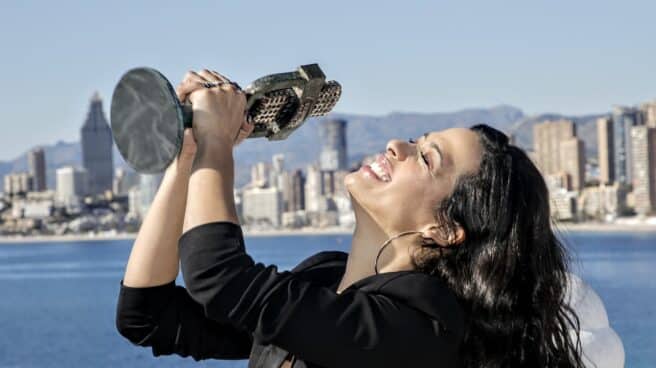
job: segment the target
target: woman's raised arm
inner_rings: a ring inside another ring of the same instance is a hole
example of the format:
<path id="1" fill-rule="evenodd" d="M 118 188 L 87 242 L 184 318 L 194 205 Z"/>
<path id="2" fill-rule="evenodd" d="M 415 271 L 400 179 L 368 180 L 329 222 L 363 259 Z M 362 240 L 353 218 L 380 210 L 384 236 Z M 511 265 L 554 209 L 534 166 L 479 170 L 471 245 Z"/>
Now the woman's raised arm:
<path id="1" fill-rule="evenodd" d="M 156 195 L 142 224 L 132 249 L 126 268 L 123 284 L 130 287 L 145 287 L 162 285 L 171 282 L 176 278 L 179 271 L 178 240 L 182 232 L 189 179 L 192 165 L 196 150 L 196 146 L 191 129 L 186 129 L 184 136 L 183 147 L 181 153 L 167 169 Z"/>

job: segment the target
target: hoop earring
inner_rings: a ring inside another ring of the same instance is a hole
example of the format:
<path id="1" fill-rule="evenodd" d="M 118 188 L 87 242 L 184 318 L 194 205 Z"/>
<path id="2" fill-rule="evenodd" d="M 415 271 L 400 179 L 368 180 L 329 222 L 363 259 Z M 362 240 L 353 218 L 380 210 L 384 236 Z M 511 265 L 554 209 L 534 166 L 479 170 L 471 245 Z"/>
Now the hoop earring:
<path id="1" fill-rule="evenodd" d="M 377 254 L 374 265 L 374 270 L 376 275 L 379 274 L 377 265 L 381 254 L 385 247 L 393 240 L 401 236 L 414 233 L 423 233 L 420 231 L 406 231 L 398 234 L 386 240 L 381 246 Z"/>

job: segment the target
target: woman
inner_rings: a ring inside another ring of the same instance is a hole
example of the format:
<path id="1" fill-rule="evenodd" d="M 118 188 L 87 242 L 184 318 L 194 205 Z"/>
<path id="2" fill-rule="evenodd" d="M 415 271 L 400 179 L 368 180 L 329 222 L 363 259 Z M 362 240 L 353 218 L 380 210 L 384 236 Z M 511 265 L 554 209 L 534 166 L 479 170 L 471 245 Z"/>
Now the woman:
<path id="1" fill-rule="evenodd" d="M 193 135 L 187 130 L 181 154 L 168 170 L 134 244 L 125 273 L 118 302 L 117 329 L 134 344 L 151 347 L 154 355 L 175 354 L 201 359 L 250 359 L 250 367 L 582 367 L 579 345 L 571 342 L 567 330 L 579 328 L 577 318 L 564 302 L 567 265 L 566 254 L 550 228 L 548 192 L 543 179 L 524 152 L 508 143 L 505 135 L 485 125 L 427 133 L 413 141 L 391 140 L 376 162 L 346 176 L 345 185 L 350 194 L 357 221 L 350 252 L 322 252 L 303 261 L 292 272 L 278 272 L 275 266 L 256 264 L 246 253 L 233 201 L 233 150 L 254 128 L 244 118 L 245 98 L 241 90 L 218 73 L 205 70 L 187 75 L 177 90 L 180 100 L 188 99 L 194 107 Z M 174 284 L 180 259 L 186 289 Z"/>

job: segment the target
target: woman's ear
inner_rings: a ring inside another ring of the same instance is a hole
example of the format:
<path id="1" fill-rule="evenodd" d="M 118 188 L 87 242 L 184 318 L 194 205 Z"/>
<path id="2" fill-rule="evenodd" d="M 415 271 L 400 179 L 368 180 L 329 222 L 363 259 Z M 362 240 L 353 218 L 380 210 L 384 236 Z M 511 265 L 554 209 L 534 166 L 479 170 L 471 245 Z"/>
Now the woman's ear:
<path id="1" fill-rule="evenodd" d="M 433 243 L 444 246 L 450 246 L 457 245 L 461 243 L 465 240 L 465 232 L 461 225 L 455 222 L 455 227 L 452 231 L 448 231 L 446 228 L 438 226 L 437 224 L 431 224 L 426 226 L 422 231 L 422 237 L 427 240 L 431 239 Z"/>

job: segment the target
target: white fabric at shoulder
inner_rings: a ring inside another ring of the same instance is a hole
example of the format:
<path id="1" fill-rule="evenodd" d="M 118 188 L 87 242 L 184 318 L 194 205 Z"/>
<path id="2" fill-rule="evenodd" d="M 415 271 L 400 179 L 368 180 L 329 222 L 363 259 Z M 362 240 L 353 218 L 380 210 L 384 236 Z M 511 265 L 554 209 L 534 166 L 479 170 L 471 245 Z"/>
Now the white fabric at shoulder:
<path id="1" fill-rule="evenodd" d="M 590 368 L 624 368 L 625 354 L 622 342 L 614 330 L 610 327 L 607 313 L 602 301 L 596 292 L 585 282 L 579 277 L 570 273 L 568 277 L 568 284 L 566 300 L 580 319 L 580 335 L 584 364 Z M 570 330 L 570 337 L 576 342 L 576 334 L 575 330 Z"/>

